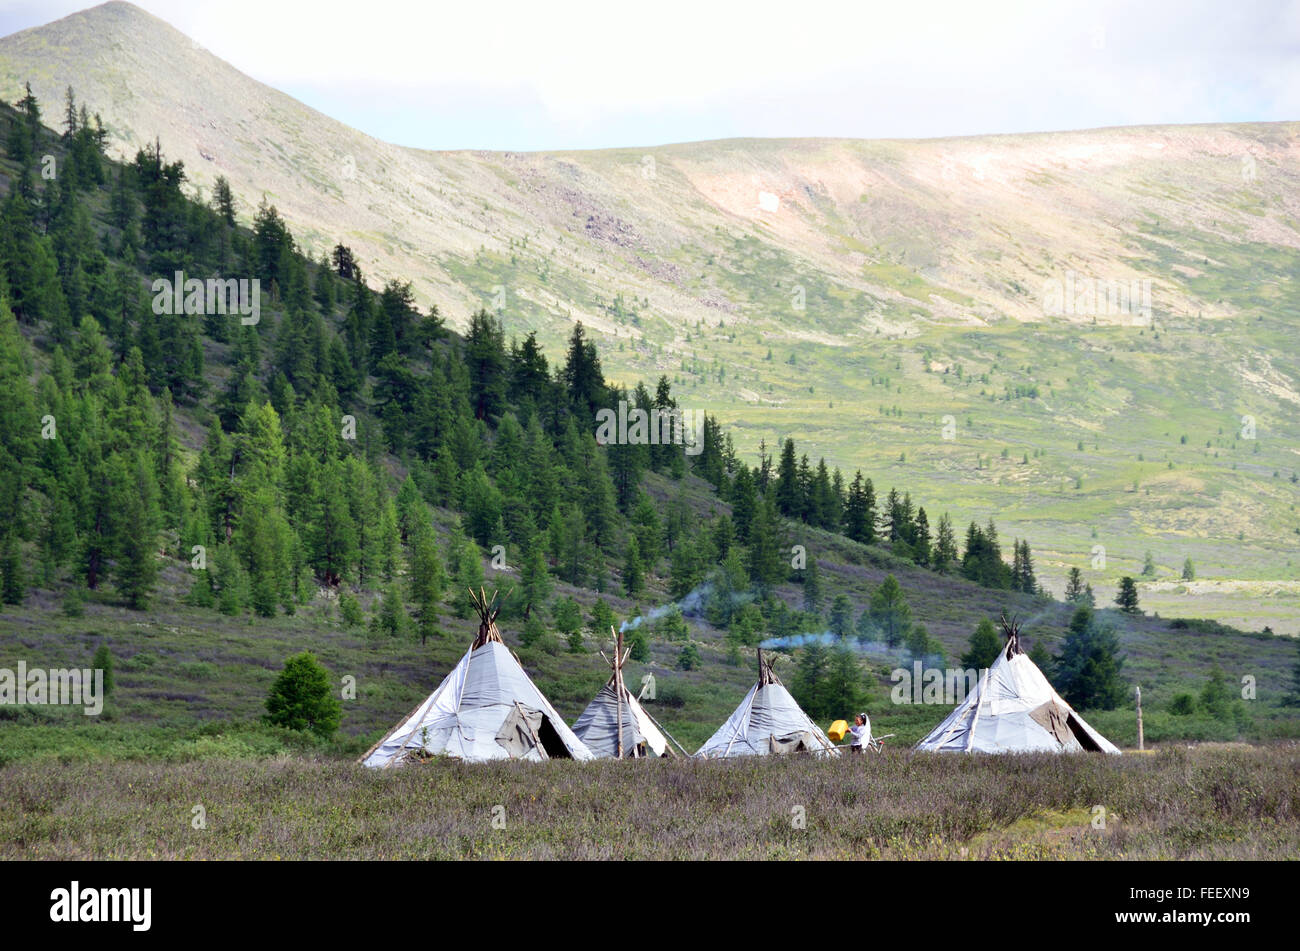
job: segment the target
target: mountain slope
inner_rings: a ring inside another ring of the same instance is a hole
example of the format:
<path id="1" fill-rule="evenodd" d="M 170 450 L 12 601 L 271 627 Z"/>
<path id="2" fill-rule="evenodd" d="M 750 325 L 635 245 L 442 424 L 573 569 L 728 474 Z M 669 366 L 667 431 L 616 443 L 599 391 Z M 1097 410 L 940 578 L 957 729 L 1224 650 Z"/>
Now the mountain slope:
<path id="1" fill-rule="evenodd" d="M 995 514 L 1010 534 L 1031 536 L 1057 591 L 1068 565 L 1089 569 L 1100 594 L 1153 551 L 1160 571 L 1143 596 L 1162 612 L 1210 615 L 1248 626 L 1300 630 L 1300 570 L 1290 561 L 1297 529 L 1300 368 L 1293 341 L 1300 303 L 1300 123 L 1153 127 L 922 141 L 743 140 L 576 153 L 426 152 L 379 142 L 254 81 L 130 4 L 112 3 L 0 40 L 0 96 L 13 100 L 26 79 L 51 112 L 68 84 L 108 122 L 114 147 L 128 155 L 155 135 L 205 191 L 219 174 L 229 177 L 247 218 L 265 193 L 312 253 L 348 243 L 372 280 L 404 275 L 458 327 L 480 305 L 502 310 L 509 333 L 535 329 L 554 354 L 577 319 L 604 337 L 610 373 L 627 381 L 669 372 L 679 394 L 728 423 L 746 453 L 786 435 L 833 464 L 910 484 L 963 518 Z M 1062 288 L 1074 275 L 1112 281 L 1151 280 L 1152 320 L 1129 313 L 1046 313 L 1046 281 Z M 1187 556 L 1195 561 L 1200 587 L 1179 586 L 1178 572 Z M 1250 415 L 1258 438 L 1234 438 Z"/>
<path id="2" fill-rule="evenodd" d="M 728 255 L 732 241 L 754 241 L 772 261 L 788 258 L 787 285 L 811 271 L 863 300 L 837 314 L 809 313 L 808 321 L 850 338 L 892 316 L 910 327 L 917 313 L 940 322 L 982 323 L 1003 316 L 1042 320 L 1040 284 L 1063 267 L 1116 279 L 1142 276 L 1127 237 L 1142 220 L 1169 219 L 1223 239 L 1300 249 L 1300 124 L 1134 128 L 925 141 L 735 140 L 653 148 L 572 153 L 427 152 L 394 146 L 363 135 L 246 76 L 131 4 L 113 2 L 0 40 L 0 95 L 15 99 L 27 78 L 43 103 L 60 103 L 67 84 L 102 113 L 119 148 L 128 154 L 157 135 L 203 187 L 224 173 L 250 207 L 265 193 L 302 230 L 305 244 L 350 241 L 376 276 L 422 272 L 419 290 L 460 316 L 490 293 L 490 288 L 460 286 L 455 270 L 483 252 L 500 255 L 529 238 L 528 257 L 557 257 L 553 268 L 584 287 L 570 297 L 557 286 L 551 309 L 581 307 L 609 287 L 637 297 L 654 292 L 650 314 L 684 327 L 706 318 L 761 321 L 768 295 L 716 278 L 699 287 L 687 268 L 710 253 Z M 1161 313 L 1224 316 L 1237 309 L 1172 278 Z M 529 288 L 533 309 L 548 310 L 539 288 Z M 1242 178 L 1247 155 L 1254 159 L 1254 182 Z"/>

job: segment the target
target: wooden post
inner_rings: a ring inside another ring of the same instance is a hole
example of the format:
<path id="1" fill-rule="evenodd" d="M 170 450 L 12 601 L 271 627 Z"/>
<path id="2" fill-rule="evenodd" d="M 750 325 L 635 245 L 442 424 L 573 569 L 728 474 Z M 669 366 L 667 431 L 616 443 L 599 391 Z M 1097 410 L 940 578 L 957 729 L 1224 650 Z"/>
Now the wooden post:
<path id="1" fill-rule="evenodd" d="M 616 758 L 623 758 L 623 710 L 624 706 L 623 695 L 624 688 L 622 674 L 623 636 L 621 631 L 616 631 L 615 636 L 615 685 L 617 700 L 617 706 L 618 728 L 616 744 Z"/>
<path id="2" fill-rule="evenodd" d="M 1144 736 L 1140 685 L 1135 687 L 1136 703 L 1137 729 L 1137 747 L 1139 751 L 1144 751 Z"/>

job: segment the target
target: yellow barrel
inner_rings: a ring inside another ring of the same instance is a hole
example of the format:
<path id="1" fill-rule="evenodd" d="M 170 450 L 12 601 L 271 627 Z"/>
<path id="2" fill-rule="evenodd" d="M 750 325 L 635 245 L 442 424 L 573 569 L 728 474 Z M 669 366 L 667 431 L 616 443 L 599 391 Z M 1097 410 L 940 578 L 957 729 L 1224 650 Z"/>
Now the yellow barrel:
<path id="1" fill-rule="evenodd" d="M 828 736 L 832 741 L 839 742 L 844 738 L 848 731 L 848 725 L 846 721 L 842 719 L 834 722 L 830 727 L 828 731 Z"/>

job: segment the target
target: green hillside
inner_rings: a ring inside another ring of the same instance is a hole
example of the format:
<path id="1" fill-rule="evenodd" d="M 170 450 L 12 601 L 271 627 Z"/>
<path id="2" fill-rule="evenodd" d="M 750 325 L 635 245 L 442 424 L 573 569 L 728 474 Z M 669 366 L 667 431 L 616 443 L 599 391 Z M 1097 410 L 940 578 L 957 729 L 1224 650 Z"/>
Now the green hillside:
<path id="1" fill-rule="evenodd" d="M 1052 599 L 1017 556 L 1014 573 L 997 551 L 945 563 L 930 540 L 951 500 L 919 491 L 912 460 L 874 472 L 875 507 L 854 523 L 860 482 L 795 456 L 816 441 L 784 442 L 779 459 L 746 457 L 711 417 L 698 446 L 597 444 L 596 412 L 622 401 L 670 408 L 676 391 L 668 381 L 629 391 L 606 383 L 601 351 L 575 330 L 563 362 L 552 369 L 531 338 L 506 340 L 499 322 L 480 312 L 464 337 L 446 329 L 437 310 L 417 310 L 399 280 L 371 289 L 341 243 L 328 261 L 304 257 L 284 220 L 267 204 L 250 230 L 236 224 L 220 193 L 207 205 L 185 195 L 186 169 L 155 146 L 125 164 L 106 160 L 92 111 L 75 109 L 67 136 L 42 125 L 37 101 L 0 108 L 4 241 L 0 248 L 0 435 L 5 533 L 0 538 L 0 668 L 86 666 L 102 645 L 114 656 L 115 690 L 102 717 L 42 706 L 0 708 L 0 759 L 183 759 L 304 752 L 353 757 L 413 707 L 463 654 L 474 628 L 461 593 L 477 583 L 509 592 L 501 625 L 519 657 L 563 715 L 573 719 L 604 681 L 608 626 L 681 601 L 682 606 L 636 628 L 629 682 L 654 674 L 653 712 L 688 750 L 712 734 L 753 682 L 752 648 L 844 626 L 848 677 L 808 676 L 810 648 L 793 647 L 777 669 L 818 718 L 864 706 L 898 745 L 915 741 L 943 717 L 943 708 L 891 703 L 889 671 L 918 659 L 956 664 L 978 622 L 1004 611 L 1024 619 L 1027 644 L 1057 654 L 1079 606 Z M 1293 639 L 1111 610 L 1100 597 L 1098 623 L 1115 627 L 1124 656 L 1125 700 L 1088 716 L 1119 744 L 1135 739 L 1126 685 L 1143 684 L 1149 741 L 1293 737 L 1300 726 L 1287 700 L 1296 656 Z M 322 742 L 261 724 L 267 690 L 289 655 L 311 649 L 337 679 L 356 678 L 339 736 Z M 159 315 L 151 282 L 181 270 L 195 277 L 255 274 L 261 282 L 257 324 L 241 325 L 238 314 Z M 873 601 L 895 577 L 911 610 L 891 645 Z M 1230 689 L 1227 699 L 1204 693 L 1216 667 Z M 1233 699 L 1243 677 L 1257 685 L 1254 698 Z M 580 609 L 571 633 L 563 620 L 570 597 Z M 53 177 L 40 176 L 43 155 L 53 156 Z"/>
<path id="2" fill-rule="evenodd" d="M 1300 634 L 1300 577 L 1297 565 L 1300 375 L 1293 341 L 1300 312 L 1300 225 L 1293 197 L 1300 188 L 1300 126 L 1295 123 L 1144 127 L 919 141 L 739 140 L 569 153 L 424 152 L 377 141 L 245 76 L 160 20 L 126 3 L 109 3 L 0 40 L 0 96 L 14 100 L 27 80 L 52 111 L 70 84 L 104 116 L 107 151 L 128 159 L 157 135 L 185 165 L 190 184 L 210 196 L 219 175 L 231 183 L 238 220 L 250 225 L 264 196 L 277 207 L 314 260 L 341 241 L 376 282 L 407 280 L 420 307 L 436 304 L 450 327 L 467 330 L 472 313 L 487 307 L 518 337 L 531 331 L 551 361 L 561 360 L 576 320 L 599 345 L 606 375 L 628 385 L 666 375 L 680 404 L 716 415 L 746 459 L 790 436 L 815 459 L 907 486 L 963 523 L 995 516 L 1007 536 L 1033 538 L 1042 583 L 1060 596 L 1069 567 L 1081 568 L 1103 601 L 1152 554 L 1156 573 L 1139 579 L 1144 604 L 1163 615 L 1212 618 L 1245 629 Z M 1150 315 L 1095 302 L 1055 312 L 1047 291 L 1077 277 L 1109 282 L 1150 281 Z M 1181 568 L 1190 557 L 1196 578 L 1184 584 Z"/>

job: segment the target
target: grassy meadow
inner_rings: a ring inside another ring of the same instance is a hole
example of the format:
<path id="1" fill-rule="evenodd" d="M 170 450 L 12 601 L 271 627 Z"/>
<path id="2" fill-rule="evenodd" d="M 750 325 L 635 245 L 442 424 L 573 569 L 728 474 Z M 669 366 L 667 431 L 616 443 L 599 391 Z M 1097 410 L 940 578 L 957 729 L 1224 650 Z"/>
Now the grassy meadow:
<path id="1" fill-rule="evenodd" d="M 1228 745 L 1165 749 L 1153 755 L 964 757 L 900 752 L 827 761 L 798 757 L 739 760 L 464 764 L 446 760 L 381 772 L 322 757 L 214 758 L 188 762 L 49 763 L 33 759 L 0 767 L 0 859 L 26 859 L 865 859 L 1285 859 L 1300 853 L 1300 747 L 1293 743 L 1260 747 Z"/>

